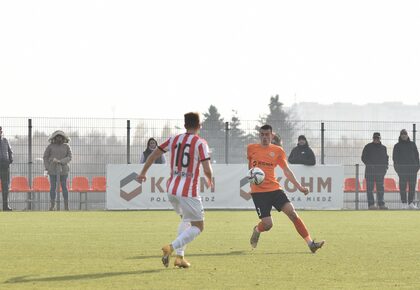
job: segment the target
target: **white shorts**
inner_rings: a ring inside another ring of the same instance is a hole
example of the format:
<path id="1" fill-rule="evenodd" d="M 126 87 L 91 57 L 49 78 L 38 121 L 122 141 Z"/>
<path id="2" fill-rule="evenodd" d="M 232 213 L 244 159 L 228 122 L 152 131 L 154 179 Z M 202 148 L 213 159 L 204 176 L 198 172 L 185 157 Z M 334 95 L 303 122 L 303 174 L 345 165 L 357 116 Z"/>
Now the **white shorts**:
<path id="1" fill-rule="evenodd" d="M 168 194 L 168 199 L 177 213 L 182 216 L 183 221 L 188 222 L 200 221 L 204 221 L 204 210 L 203 205 L 200 198 L 185 197 L 181 197 L 170 194 Z"/>

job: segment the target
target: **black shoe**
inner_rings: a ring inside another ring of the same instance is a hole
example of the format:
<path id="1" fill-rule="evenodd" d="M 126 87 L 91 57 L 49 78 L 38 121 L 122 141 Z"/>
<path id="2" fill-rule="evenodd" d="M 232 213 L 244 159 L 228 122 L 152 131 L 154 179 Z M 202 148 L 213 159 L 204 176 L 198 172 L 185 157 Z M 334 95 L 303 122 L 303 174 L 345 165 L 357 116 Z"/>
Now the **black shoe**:
<path id="1" fill-rule="evenodd" d="M 11 209 L 8 205 L 7 207 L 3 208 L 3 211 L 12 211 L 12 207 Z"/>
<path id="2" fill-rule="evenodd" d="M 314 253 L 324 245 L 325 241 L 323 240 L 320 242 L 315 242 L 315 240 L 313 240 L 311 244 L 310 243 L 309 247 L 312 253 Z"/>

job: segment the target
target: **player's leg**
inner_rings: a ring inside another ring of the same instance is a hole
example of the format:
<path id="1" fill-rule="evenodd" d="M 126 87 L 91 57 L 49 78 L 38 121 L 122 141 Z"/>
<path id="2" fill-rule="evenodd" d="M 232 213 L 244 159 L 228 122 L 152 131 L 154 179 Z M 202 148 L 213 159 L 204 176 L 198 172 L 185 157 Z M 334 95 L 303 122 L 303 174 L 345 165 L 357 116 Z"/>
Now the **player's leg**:
<path id="1" fill-rule="evenodd" d="M 313 241 L 311 237 L 303 221 L 298 215 L 293 205 L 289 202 L 288 202 L 283 205 L 282 210 L 289 218 L 293 223 L 297 231 L 300 235 L 306 242 L 311 251 L 314 253 L 320 248 L 322 247 L 325 242 L 326 241 L 317 242 Z"/>
<path id="2" fill-rule="evenodd" d="M 260 219 L 260 222 L 254 226 L 252 234 L 250 239 L 250 243 L 253 248 L 256 248 L 260 237 L 260 233 L 271 230 L 273 223 L 271 216 L 271 212 L 272 204 L 269 197 L 269 193 L 258 193 L 252 195 L 253 200 L 257 214 Z"/>
<path id="3" fill-rule="evenodd" d="M 273 202 L 273 206 L 279 211 L 283 211 L 293 223 L 297 231 L 301 236 L 308 244 L 309 245 L 312 241 L 312 240 L 308 231 L 305 225 L 301 219 L 298 215 L 293 205 L 288 198 L 284 191 L 280 190 L 275 193 L 275 194 Z"/>
<path id="4" fill-rule="evenodd" d="M 172 243 L 173 249 L 178 249 L 188 244 L 204 230 L 204 209 L 201 200 L 196 198 L 191 198 L 181 197 L 179 199 L 183 214 L 183 222 L 190 222 L 191 226 L 181 233 Z"/>
<path id="5" fill-rule="evenodd" d="M 181 217 L 181 221 L 178 227 L 178 235 L 179 237 L 179 232 L 182 225 L 184 224 L 182 216 L 182 209 L 181 209 L 179 201 L 177 197 L 173 195 L 168 193 L 168 195 L 167 193 L 168 199 L 172 206 L 175 212 Z M 162 247 L 163 254 L 162 255 L 162 262 L 165 267 L 168 267 L 170 258 L 171 255 L 174 250 L 171 244 Z"/>
<path id="6" fill-rule="evenodd" d="M 185 230 L 169 245 L 163 248 L 164 254 L 170 253 L 174 250 L 181 249 L 191 242 L 203 231 L 204 227 L 204 211 L 203 206 L 200 199 L 192 198 L 181 197 L 177 199 L 179 200 L 183 215 L 183 222 L 190 222 L 192 225 Z M 179 256 L 175 261 L 175 266 L 187 268 L 191 265 L 182 257 L 184 256 Z M 162 260 L 167 267 L 166 261 Z M 169 258 L 167 262 L 169 264 Z"/>
<path id="7" fill-rule="evenodd" d="M 187 221 L 184 221 L 183 217 L 182 208 L 181 208 L 179 200 L 174 196 L 172 194 L 168 194 L 168 199 L 173 207 L 175 211 L 181 218 L 180 222 L 178 226 L 177 236 L 181 235 L 183 232 L 191 226 L 191 223 Z M 185 253 L 186 246 L 176 250 L 176 255 L 179 256 L 184 256 L 184 251 Z"/>
<path id="8" fill-rule="evenodd" d="M 181 215 L 181 220 L 178 227 L 178 236 L 179 236 L 186 230 L 190 227 L 191 227 L 191 223 L 183 220 L 182 216 Z M 185 246 L 179 249 L 176 249 L 176 255 L 180 256 L 184 256 L 184 255 L 186 248 L 186 244 Z"/>

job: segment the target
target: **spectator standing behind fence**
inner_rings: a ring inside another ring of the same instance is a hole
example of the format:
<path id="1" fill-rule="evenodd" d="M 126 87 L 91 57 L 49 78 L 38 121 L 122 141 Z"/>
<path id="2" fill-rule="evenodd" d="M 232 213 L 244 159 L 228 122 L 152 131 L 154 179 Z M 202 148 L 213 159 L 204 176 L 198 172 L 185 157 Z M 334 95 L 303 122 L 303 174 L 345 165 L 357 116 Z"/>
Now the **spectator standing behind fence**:
<path id="1" fill-rule="evenodd" d="M 384 179 L 386 172 L 388 168 L 388 162 L 389 158 L 387 154 L 387 149 L 381 142 L 381 138 L 380 133 L 376 132 L 373 135 L 373 141 L 365 146 L 362 153 L 362 160 L 365 165 L 365 176 L 367 185 L 366 185 L 368 204 L 368 208 L 371 210 L 375 210 L 379 209 L 386 210 L 389 208 L 385 206 L 384 195 Z M 377 201 L 378 206 L 375 205 L 373 193 L 374 187 L 376 183 Z"/>
<path id="2" fill-rule="evenodd" d="M 157 142 L 154 138 L 150 138 L 147 143 L 147 147 L 145 151 L 142 154 L 140 160 L 140 164 L 144 164 L 153 151 L 157 148 Z M 160 156 L 160 157 L 156 159 L 154 163 L 157 164 L 165 164 L 166 162 L 165 156 L 163 155 Z"/>
<path id="3" fill-rule="evenodd" d="M 58 130 L 53 133 L 49 139 L 50 144 L 47 147 L 44 153 L 43 157 L 45 168 L 48 172 L 50 179 L 50 211 L 54 210 L 55 206 L 56 195 L 57 189 L 57 178 L 59 175 L 64 200 L 64 204 L 65 210 L 69 210 L 68 199 L 68 195 L 67 180 L 69 171 L 69 167 L 68 163 L 72 160 L 72 155 L 71 148 L 68 143 L 71 139 L 62 131 Z"/>
<path id="4" fill-rule="evenodd" d="M 417 179 L 417 173 L 419 169 L 419 153 L 416 144 L 410 140 L 407 131 L 404 129 L 400 131 L 399 142 L 395 144 L 393 150 L 393 156 L 394 168 L 397 173 L 399 177 L 399 187 L 401 199 L 402 204 L 404 209 L 418 209 L 418 207 L 413 203 L 414 199 Z M 408 201 L 407 198 L 407 183 L 408 185 Z"/>
<path id="5" fill-rule="evenodd" d="M 10 145 L 7 139 L 3 137 L 2 127 L 0 125 L 0 178 L 2 186 L 2 193 L 3 211 L 12 211 L 8 204 L 9 185 L 10 181 L 10 165 L 13 161 L 13 153 Z"/>
<path id="6" fill-rule="evenodd" d="M 292 150 L 288 158 L 288 162 L 291 164 L 316 165 L 316 161 L 314 153 L 311 148 L 310 148 L 306 138 L 303 134 L 298 137 L 298 142 L 296 147 Z"/>

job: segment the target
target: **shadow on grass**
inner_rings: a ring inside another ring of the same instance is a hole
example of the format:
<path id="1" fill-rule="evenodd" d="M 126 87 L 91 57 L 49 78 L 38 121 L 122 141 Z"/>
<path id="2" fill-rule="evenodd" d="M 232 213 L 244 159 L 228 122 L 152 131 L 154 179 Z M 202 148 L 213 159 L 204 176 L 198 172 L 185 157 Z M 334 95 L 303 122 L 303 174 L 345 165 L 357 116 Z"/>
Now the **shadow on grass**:
<path id="1" fill-rule="evenodd" d="M 15 284 L 19 283 L 40 282 L 52 282 L 67 281 L 84 280 L 88 280 L 106 278 L 118 276 L 129 275 L 137 275 L 157 273 L 166 270 L 164 269 L 156 269 L 154 270 L 132 271 L 118 272 L 100 273 L 88 274 L 72 275 L 56 276 L 40 278 L 32 277 L 29 275 L 15 277 L 7 280 L 2 284 Z"/>
<path id="2" fill-rule="evenodd" d="M 204 253 L 188 254 L 188 257 L 197 257 L 204 256 L 202 257 L 209 256 L 227 256 L 242 255 L 248 253 L 245 251 L 230 251 L 232 252 L 216 253 Z M 127 259 L 136 259 L 140 260 L 145 259 L 160 258 L 163 256 L 159 255 L 151 255 L 147 256 L 137 256 L 129 258 Z"/>
<path id="3" fill-rule="evenodd" d="M 235 251 L 219 253 L 198 253 L 188 254 L 188 257 L 203 257 L 224 256 L 231 256 L 252 255 L 280 255 L 278 256 L 287 255 L 297 255 L 308 254 L 312 255 L 312 253 L 307 251 L 303 252 L 274 252 L 270 253 L 264 252 L 258 252 L 258 250 L 253 250 L 245 251 L 247 250 L 242 250 L 240 251 Z M 127 259 L 135 259 L 139 260 L 148 259 L 157 259 L 163 257 L 160 255 L 146 255 L 142 256 L 137 256 L 129 258 Z"/>

